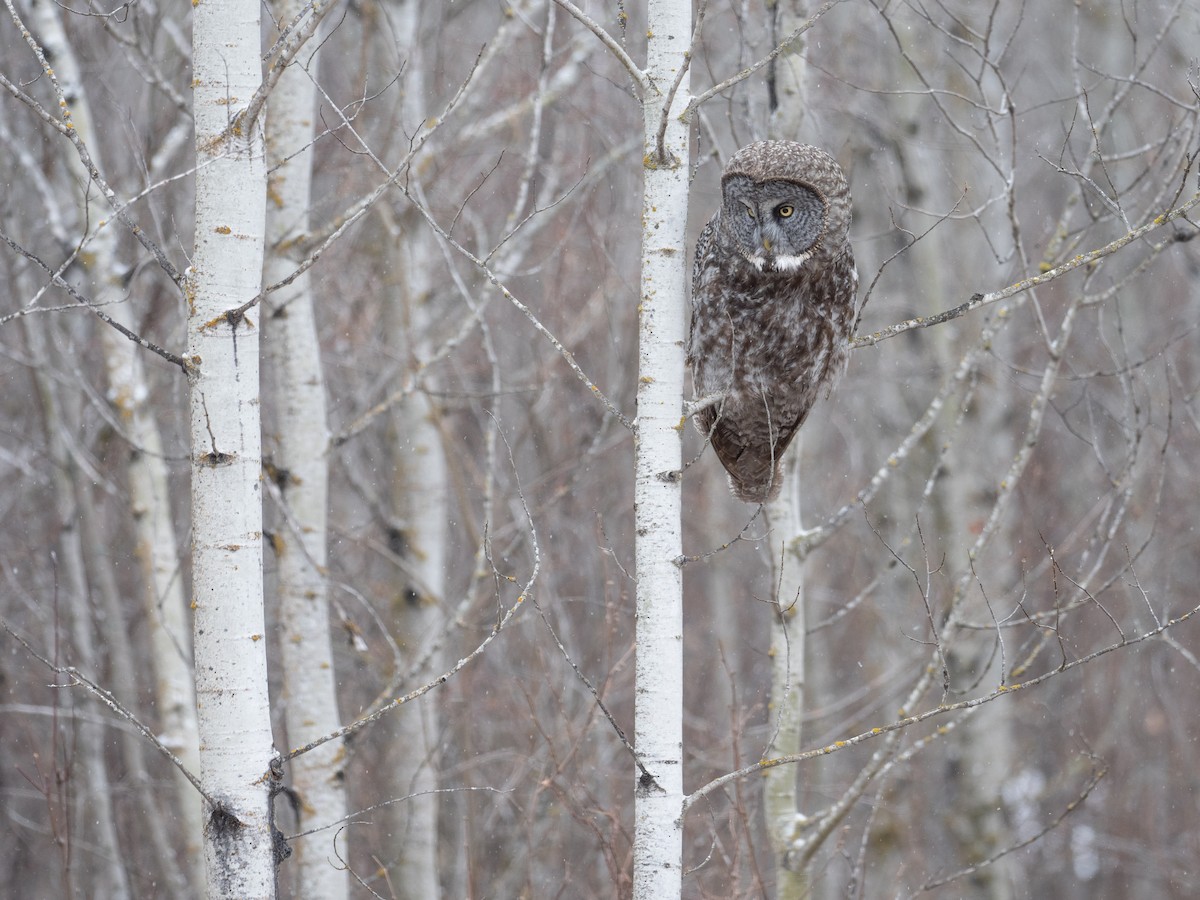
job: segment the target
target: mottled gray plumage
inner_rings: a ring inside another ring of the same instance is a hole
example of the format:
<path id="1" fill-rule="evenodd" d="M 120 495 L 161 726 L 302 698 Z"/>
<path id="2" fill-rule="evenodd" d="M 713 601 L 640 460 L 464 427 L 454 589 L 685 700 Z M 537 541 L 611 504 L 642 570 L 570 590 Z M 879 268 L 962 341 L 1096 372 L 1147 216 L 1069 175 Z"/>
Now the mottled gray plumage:
<path id="1" fill-rule="evenodd" d="M 785 141 L 764 141 L 742 148 L 730 159 L 722 175 L 722 204 L 697 241 L 692 283 L 692 319 L 688 358 L 697 398 L 721 394 L 721 401 L 697 413 L 696 421 L 729 474 L 733 493 L 745 502 L 762 503 L 777 496 L 781 487 L 780 459 L 823 388 L 829 392 L 845 368 L 856 311 L 858 278 L 848 237 L 852 204 L 845 176 L 834 158 L 816 147 Z"/>

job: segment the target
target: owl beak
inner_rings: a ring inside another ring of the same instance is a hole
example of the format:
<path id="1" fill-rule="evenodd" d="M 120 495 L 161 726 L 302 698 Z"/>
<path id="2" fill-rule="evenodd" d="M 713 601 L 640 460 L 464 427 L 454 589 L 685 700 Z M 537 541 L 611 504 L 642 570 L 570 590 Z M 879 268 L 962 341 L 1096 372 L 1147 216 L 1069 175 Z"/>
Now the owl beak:
<path id="1" fill-rule="evenodd" d="M 762 240 L 762 245 L 765 251 L 769 253 L 772 249 L 771 243 L 768 238 L 764 237 Z"/>

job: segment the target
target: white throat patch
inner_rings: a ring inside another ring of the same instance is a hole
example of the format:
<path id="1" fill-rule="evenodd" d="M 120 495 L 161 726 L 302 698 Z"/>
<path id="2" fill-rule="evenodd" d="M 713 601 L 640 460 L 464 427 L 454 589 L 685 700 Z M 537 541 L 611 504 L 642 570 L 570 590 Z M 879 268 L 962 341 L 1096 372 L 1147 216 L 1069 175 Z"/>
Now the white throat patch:
<path id="1" fill-rule="evenodd" d="M 769 259 L 764 255 L 764 251 L 760 250 L 752 254 L 745 254 L 744 258 L 760 272 L 767 270 L 777 272 L 790 272 L 800 269 L 812 254 L 811 250 L 795 255 L 776 255 Z"/>
<path id="2" fill-rule="evenodd" d="M 779 255 L 774 258 L 774 268 L 778 271 L 793 271 L 801 268 L 806 261 L 810 258 L 812 252 L 806 252 L 796 255 Z"/>

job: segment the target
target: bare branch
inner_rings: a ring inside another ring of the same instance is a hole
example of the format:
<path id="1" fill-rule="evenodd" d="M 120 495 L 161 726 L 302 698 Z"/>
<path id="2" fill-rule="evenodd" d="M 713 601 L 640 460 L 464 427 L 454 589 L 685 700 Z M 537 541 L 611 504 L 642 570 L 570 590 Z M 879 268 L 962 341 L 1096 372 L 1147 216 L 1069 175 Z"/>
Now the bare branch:
<path id="1" fill-rule="evenodd" d="M 0 85 L 37 114 L 42 120 L 71 141 L 88 175 L 96 184 L 118 218 L 145 249 L 152 253 L 162 269 L 180 289 L 184 289 L 184 277 L 173 265 L 159 246 L 146 235 L 144 231 L 128 213 L 128 204 L 121 202 L 96 165 L 89 150 L 77 132 L 71 119 L 70 109 L 60 84 L 42 49 L 22 21 L 11 0 L 3 0 L 12 18 L 26 42 L 33 52 L 51 84 L 62 114 L 61 121 L 52 115 L 31 97 L 0 73 Z"/>
<path id="2" fill-rule="evenodd" d="M 596 36 L 627 71 L 636 87 L 644 92 L 649 86 L 648 81 L 644 72 L 632 59 L 618 41 L 614 38 L 598 23 L 592 19 L 570 0 L 553 0 Z"/>
<path id="3" fill-rule="evenodd" d="M 829 0 L 817 9 L 809 19 L 798 27 L 767 55 L 741 71 L 691 99 L 681 116 L 684 121 L 688 121 L 695 110 L 704 103 L 743 81 L 787 51 L 796 40 L 807 31 L 827 12 L 844 0 Z"/>
<path id="4" fill-rule="evenodd" d="M 926 721 L 950 715 L 955 712 L 975 709 L 999 698 L 1043 684 L 1110 653 L 1160 637 L 1176 626 L 1200 614 L 1200 606 L 1196 606 L 1177 617 L 1164 622 L 1161 626 L 1123 641 L 1104 646 L 1077 659 L 1020 683 L 999 687 L 981 696 L 930 709 L 921 713 L 903 716 L 894 722 L 865 731 L 843 740 L 797 754 L 765 760 L 725 774 L 708 782 L 687 796 L 684 802 L 685 812 L 698 800 L 734 781 L 778 766 L 795 764 L 836 753 Z"/>
<path id="5" fill-rule="evenodd" d="M 83 687 L 97 699 L 127 721 L 179 770 L 212 807 L 216 807 L 216 801 L 206 793 L 197 776 L 188 770 L 177 756 L 135 715 L 123 706 L 111 693 L 83 674 L 75 666 L 59 666 L 40 654 L 26 639 L 12 628 L 6 619 L 0 618 L 0 626 L 25 648 L 28 653 L 56 674 L 68 676 L 76 685 Z"/>
<path id="6" fill-rule="evenodd" d="M 1094 771 L 1089 781 L 1080 792 L 1062 811 L 1055 819 L 1028 837 L 1007 846 L 1001 850 L 980 861 L 934 881 L 927 882 L 918 889 L 918 893 L 924 893 L 973 875 L 1012 853 L 1038 841 L 1057 827 L 1082 804 L 1107 774 L 1107 767 L 1100 767 Z"/>
<path id="7" fill-rule="evenodd" d="M 1093 263 L 1116 252 L 1131 243 L 1176 220 L 1183 218 L 1200 203 L 1200 194 L 1196 194 L 1182 205 L 1174 208 L 1102 247 L 1077 256 L 1040 274 L 1023 279 L 1003 289 L 986 293 L 977 293 L 964 303 L 933 316 L 912 318 L 869 334 L 856 336 L 851 343 L 852 349 L 870 346 L 908 331 L 938 325 L 1060 278 L 1070 272 Z"/>
<path id="8" fill-rule="evenodd" d="M 186 374 L 188 370 L 187 364 L 183 358 L 144 338 L 103 312 L 97 305 L 77 291 L 69 282 L 62 278 L 61 271 L 56 271 L 35 255 L 22 247 L 0 229 L 0 237 L 11 249 L 33 262 L 48 274 L 52 283 L 64 291 L 81 306 L 89 310 L 104 322 L 138 345 L 158 355 L 167 361 L 177 366 Z"/>

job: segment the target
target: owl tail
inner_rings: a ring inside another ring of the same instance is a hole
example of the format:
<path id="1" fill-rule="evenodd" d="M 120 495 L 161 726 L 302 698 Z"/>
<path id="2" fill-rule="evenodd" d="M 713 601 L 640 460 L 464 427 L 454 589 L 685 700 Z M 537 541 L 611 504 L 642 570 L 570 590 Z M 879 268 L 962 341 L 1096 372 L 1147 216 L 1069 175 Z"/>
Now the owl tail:
<path id="1" fill-rule="evenodd" d="M 729 472 L 730 488 L 735 497 L 744 502 L 755 504 L 762 504 L 776 499 L 780 493 L 783 481 L 780 461 L 777 460 L 774 466 L 769 479 L 764 479 L 761 471 L 755 472 L 752 477 L 739 477 L 744 474 L 733 471 Z"/>

